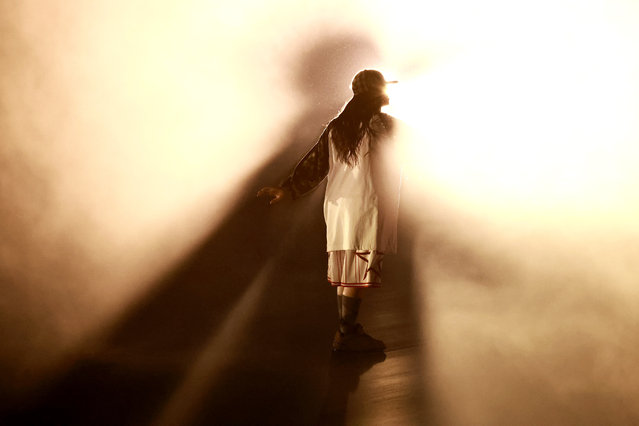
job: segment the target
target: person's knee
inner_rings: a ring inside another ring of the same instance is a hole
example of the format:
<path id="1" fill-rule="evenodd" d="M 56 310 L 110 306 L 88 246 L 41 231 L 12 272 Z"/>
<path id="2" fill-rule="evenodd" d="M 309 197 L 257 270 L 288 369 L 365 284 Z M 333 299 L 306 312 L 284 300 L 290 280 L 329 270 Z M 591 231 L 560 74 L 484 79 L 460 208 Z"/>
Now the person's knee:
<path id="1" fill-rule="evenodd" d="M 363 288 L 353 287 L 345 287 L 343 291 L 343 295 L 348 297 L 357 298 L 362 298 L 364 291 L 363 293 Z"/>

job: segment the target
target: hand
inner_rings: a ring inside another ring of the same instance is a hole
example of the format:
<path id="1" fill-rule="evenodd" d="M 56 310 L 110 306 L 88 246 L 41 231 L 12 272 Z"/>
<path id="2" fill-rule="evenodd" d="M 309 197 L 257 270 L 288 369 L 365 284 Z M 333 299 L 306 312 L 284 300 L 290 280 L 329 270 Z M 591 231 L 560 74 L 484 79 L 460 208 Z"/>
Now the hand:
<path id="1" fill-rule="evenodd" d="M 284 198 L 286 193 L 282 188 L 278 187 L 264 187 L 257 192 L 257 197 L 267 196 L 271 198 L 269 204 L 271 205 L 280 202 Z"/>

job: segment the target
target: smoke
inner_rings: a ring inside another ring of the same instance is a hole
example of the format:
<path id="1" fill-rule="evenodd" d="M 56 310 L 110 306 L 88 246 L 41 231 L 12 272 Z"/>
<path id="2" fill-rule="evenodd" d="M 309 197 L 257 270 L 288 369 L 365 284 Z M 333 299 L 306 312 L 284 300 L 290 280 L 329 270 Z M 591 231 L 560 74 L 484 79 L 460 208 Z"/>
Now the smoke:
<path id="1" fill-rule="evenodd" d="M 412 173 L 430 191 L 461 207 L 508 220 L 513 216 L 531 221 L 551 223 L 569 222 L 588 227 L 605 223 L 626 228 L 634 226 L 639 204 L 635 189 L 639 180 L 634 164 L 638 154 L 636 141 L 639 136 L 635 118 L 639 110 L 639 84 L 637 80 L 639 32 L 617 15 L 638 13 L 625 3 L 591 3 L 576 8 L 568 2 L 557 2 L 513 9 L 499 2 L 489 2 L 473 22 L 436 34 L 456 47 L 420 72 L 395 88 L 393 110 L 415 128 L 421 139 L 410 147 Z"/>
<path id="2" fill-rule="evenodd" d="M 458 49 L 409 81 L 403 94 L 397 86 L 397 115 L 403 114 L 421 138 L 407 148 L 410 153 L 408 188 L 404 201 L 418 236 L 413 255 L 418 278 L 430 375 L 427 384 L 446 424 L 530 424 L 572 424 L 625 423 L 639 418 L 636 408 L 624 402 L 636 397 L 639 379 L 633 366 L 636 356 L 637 252 L 637 158 L 639 82 L 637 78 L 639 34 L 629 23 L 629 16 L 637 17 L 637 8 L 628 2 L 538 3 L 516 10 L 491 1 L 473 23 L 455 29 L 449 39 Z"/>
<path id="3" fill-rule="evenodd" d="M 507 397 L 506 390 L 524 384 L 525 394 L 544 406 L 539 389 L 549 390 L 571 408 L 587 401 L 588 388 L 602 389 L 589 401 L 628 395 L 636 377 L 625 382 L 632 357 L 636 270 L 637 157 L 638 63 L 637 6 L 623 0 L 579 3 L 568 1 L 507 2 L 435 1 L 318 2 L 268 1 L 207 2 L 199 1 L 1 2 L 0 147 L 0 334 L 4 343 L 0 360 L 8 388 L 24 387 L 113 320 L 216 228 L 244 188 L 245 179 L 282 147 L 285 132 L 304 105 L 303 96 L 318 89 L 312 81 L 290 82 L 301 54 L 313 54 L 313 39 L 344 34 L 364 34 L 377 41 L 382 54 L 378 65 L 389 78 L 401 80 L 391 91 L 391 112 L 405 120 L 418 136 L 408 145 L 408 191 L 404 200 L 417 241 L 414 253 L 431 351 L 429 359 L 444 406 L 460 399 L 459 417 L 510 411 L 481 404 L 492 397 L 520 408 L 525 398 Z"/>
<path id="4" fill-rule="evenodd" d="M 489 223 L 466 214 L 449 210 L 428 213 L 429 220 L 421 223 L 422 231 L 413 252 L 419 284 L 418 296 L 421 301 L 429 376 L 426 385 L 435 397 L 442 418 L 449 424 L 464 424 L 470 421 L 488 424 L 502 424 L 516 418 L 520 424 L 557 423 L 597 424 L 607 419 L 620 424 L 639 417 L 639 411 L 623 402 L 636 396 L 639 378 L 634 367 L 637 351 L 636 323 L 639 319 L 635 309 L 639 296 L 636 285 L 638 273 L 636 236 L 604 232 L 576 233 L 572 230 L 540 228 L 526 223 L 511 226 Z"/>
<path id="5" fill-rule="evenodd" d="M 638 410 L 625 402 L 637 397 L 639 378 L 633 366 L 636 358 L 637 290 L 637 214 L 639 210 L 637 162 L 639 97 L 639 32 L 635 24 L 639 11 L 633 2 L 496 2 L 425 2 L 419 6 L 394 1 L 386 20 L 397 32 L 387 32 L 386 45 L 405 43 L 393 56 L 405 66 L 398 77 L 401 83 L 391 89 L 392 111 L 412 126 L 412 138 L 406 142 L 408 176 L 402 202 L 411 220 L 410 231 L 416 238 L 413 256 L 427 348 L 428 386 L 445 424 L 573 424 L 627 423 L 639 418 Z M 405 52 L 428 52 L 427 59 L 401 62 Z"/>
<path id="6" fill-rule="evenodd" d="M 214 230 L 244 191 L 244 180 L 282 148 L 287 130 L 301 105 L 300 88 L 289 81 L 298 64 L 294 61 L 319 37 L 341 32 L 362 33 L 365 24 L 349 24 L 337 13 L 329 31 L 321 25 L 337 10 L 337 2 L 309 7 L 291 2 L 193 2 L 96 1 L 4 2 L 0 5 L 2 19 L 0 93 L 2 141 L 0 148 L 0 224 L 0 279 L 0 332 L 4 343 L 0 360 L 7 389 L 25 387 L 109 324 Z"/>

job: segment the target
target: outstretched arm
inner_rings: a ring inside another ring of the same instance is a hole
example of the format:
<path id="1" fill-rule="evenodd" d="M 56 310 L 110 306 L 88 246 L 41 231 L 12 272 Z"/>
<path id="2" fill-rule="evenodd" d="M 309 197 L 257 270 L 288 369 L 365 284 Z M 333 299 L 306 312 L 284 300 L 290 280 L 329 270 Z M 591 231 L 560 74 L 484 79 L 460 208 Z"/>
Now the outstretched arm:
<path id="1" fill-rule="evenodd" d="M 258 191 L 257 197 L 266 196 L 271 197 L 270 204 L 274 204 L 282 200 L 289 193 L 294 200 L 306 194 L 319 185 L 328 174 L 329 166 L 328 137 L 329 127 L 327 127 L 311 150 L 307 153 L 297 165 L 289 176 L 277 187 L 265 187 Z"/>

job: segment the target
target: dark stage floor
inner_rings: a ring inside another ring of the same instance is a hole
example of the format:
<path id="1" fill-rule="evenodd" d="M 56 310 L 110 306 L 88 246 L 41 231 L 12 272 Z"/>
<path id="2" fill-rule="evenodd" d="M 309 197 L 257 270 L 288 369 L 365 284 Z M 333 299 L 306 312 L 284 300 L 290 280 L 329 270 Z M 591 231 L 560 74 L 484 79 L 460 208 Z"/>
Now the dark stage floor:
<path id="1" fill-rule="evenodd" d="M 320 190 L 299 204 L 269 208 L 248 196 L 224 224 L 192 258 L 156 287 L 155 292 L 131 309 L 126 317 L 95 347 L 86 350 L 71 369 L 10 410 L 2 424 L 69 425 L 345 425 L 387 424 L 392 425 L 430 424 L 432 416 L 424 383 L 424 349 L 415 308 L 408 253 L 386 260 L 386 287 L 370 291 L 362 305 L 360 318 L 369 333 L 384 340 L 388 348 L 385 354 L 356 355 L 331 353 L 330 346 L 337 323 L 335 291 L 325 281 L 325 260 Z"/>
<path id="2" fill-rule="evenodd" d="M 632 253 L 623 241 L 599 239 L 596 244 L 570 245 L 561 233 L 544 238 L 522 230 L 500 235 L 449 217 L 415 225 L 402 211 L 399 254 L 385 259 L 385 285 L 366 294 L 360 318 L 369 333 L 387 342 L 386 354 L 368 355 L 332 354 L 330 346 L 337 324 L 335 291 L 325 282 L 326 260 L 320 189 L 303 201 L 271 207 L 247 194 L 225 221 L 192 256 L 135 305 L 101 338 L 86 344 L 71 367 L 27 397 L 6 405 L 0 425 L 411 425 L 633 425 L 639 418 L 635 402 L 639 389 L 635 363 L 638 345 Z M 248 185 L 258 188 L 263 176 Z"/>

